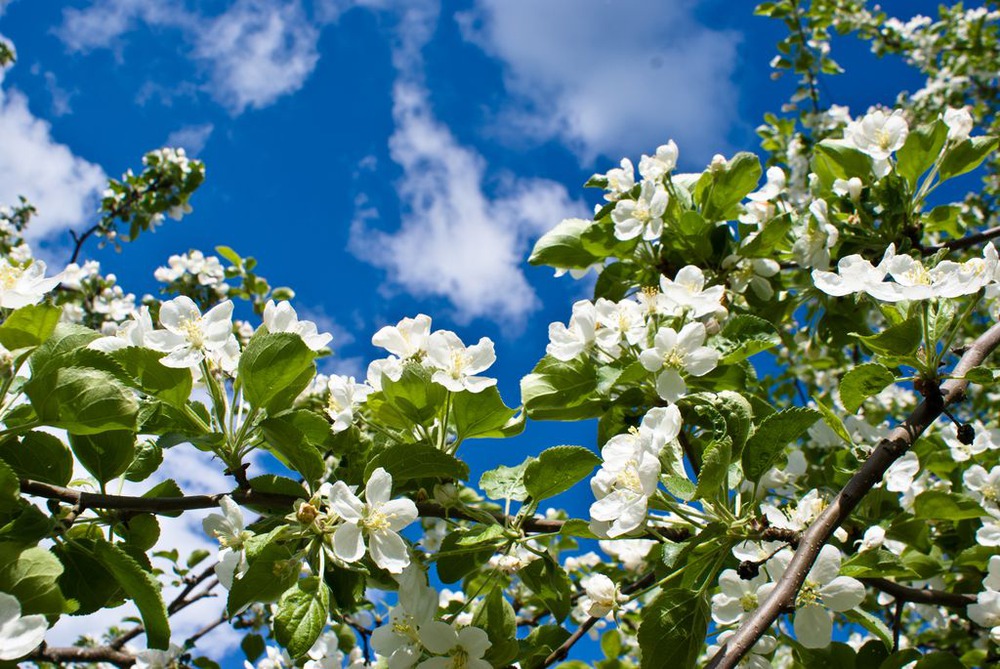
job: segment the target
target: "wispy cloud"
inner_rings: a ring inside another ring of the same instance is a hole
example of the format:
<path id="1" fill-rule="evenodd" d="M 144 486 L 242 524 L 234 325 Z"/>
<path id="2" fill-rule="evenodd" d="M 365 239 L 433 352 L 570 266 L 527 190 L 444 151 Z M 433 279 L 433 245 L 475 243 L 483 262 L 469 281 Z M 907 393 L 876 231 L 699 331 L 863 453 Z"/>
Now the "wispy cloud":
<path id="1" fill-rule="evenodd" d="M 22 194 L 37 207 L 38 213 L 28 230 L 30 239 L 50 237 L 57 231 L 80 225 L 91 220 L 99 195 L 106 184 L 107 178 L 102 168 L 76 155 L 66 146 L 53 139 L 50 123 L 33 116 L 26 97 L 16 89 L 3 89 L 3 75 L 0 71 L 0 143 L 0 204 L 14 204 Z"/>
<path id="2" fill-rule="evenodd" d="M 319 31 L 305 13 L 300 0 L 238 0 L 220 14 L 208 15 L 188 10 L 183 4 L 170 0 L 99 0 L 84 8 L 66 8 L 63 13 L 63 21 L 55 32 L 70 50 L 83 52 L 103 48 L 112 49 L 121 56 L 127 36 L 144 24 L 154 28 L 179 30 L 190 46 L 189 57 L 204 70 L 206 80 L 204 87 L 216 100 L 234 114 L 270 105 L 283 96 L 300 90 L 320 59 L 317 47 Z"/>
<path id="3" fill-rule="evenodd" d="M 414 0 L 392 6 L 396 22 L 392 40 L 397 79 L 393 92 L 395 130 L 389 141 L 390 157 L 403 171 L 396 185 L 400 215 L 398 227 L 388 230 L 375 224 L 380 208 L 364 195 L 360 196 L 351 232 L 350 250 L 357 256 L 386 271 L 386 291 L 403 292 L 418 298 L 444 298 L 451 305 L 453 318 L 460 323 L 482 318 L 503 323 L 514 331 L 540 303 L 522 268 L 530 241 L 565 216 L 580 212 L 581 206 L 571 201 L 562 185 L 549 180 L 520 178 L 508 172 L 493 170 L 474 148 L 461 144 L 447 126 L 437 119 L 430 103 L 421 50 L 431 37 L 438 18 L 437 3 Z"/>
<path id="4" fill-rule="evenodd" d="M 299 2 L 276 3 L 264 0 L 243 0 L 235 4 L 199 31 L 194 52 L 195 57 L 206 62 L 211 72 L 210 89 L 214 97 L 234 113 L 242 113 L 245 109 L 266 107 L 281 97 L 300 89 L 319 61 L 317 46 L 319 32 L 307 19 Z"/>
<path id="5" fill-rule="evenodd" d="M 214 129 L 213 123 L 204 123 L 206 124 L 186 125 L 170 133 L 165 142 L 165 146 L 184 148 L 187 154 L 193 156 L 197 156 L 203 149 Z"/>
<path id="6" fill-rule="evenodd" d="M 725 148 L 724 138 L 737 118 L 735 104 L 737 90 L 733 80 L 739 34 L 707 28 L 695 18 L 696 0 L 624 0 L 616 3 L 599 0 L 476 0 L 474 8 L 458 17 L 465 38 L 502 62 L 506 87 L 512 97 L 498 112 L 494 131 L 514 141 L 555 139 L 572 148 L 586 165 L 600 154 L 611 158 L 648 152 L 673 137 L 682 149 L 704 159 Z"/>

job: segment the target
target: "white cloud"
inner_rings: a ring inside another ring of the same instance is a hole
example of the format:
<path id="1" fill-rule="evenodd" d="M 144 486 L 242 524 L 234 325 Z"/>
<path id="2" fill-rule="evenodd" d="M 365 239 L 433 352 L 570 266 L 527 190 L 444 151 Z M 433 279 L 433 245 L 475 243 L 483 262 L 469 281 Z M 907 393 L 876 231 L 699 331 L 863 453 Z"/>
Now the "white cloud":
<path id="1" fill-rule="evenodd" d="M 163 145 L 170 147 L 179 147 L 184 148 L 187 154 L 191 156 L 197 156 L 203 149 L 214 129 L 214 125 L 209 123 L 194 125 L 187 125 L 170 133 Z"/>
<path id="2" fill-rule="evenodd" d="M 475 8 L 457 17 L 466 38 L 503 63 L 506 87 L 515 100 L 499 112 L 496 131 L 511 138 L 527 136 L 539 142 L 555 138 L 572 148 L 585 164 L 601 154 L 611 158 L 648 152 L 673 137 L 682 149 L 704 159 L 727 148 L 726 134 L 736 119 L 734 74 L 739 36 L 735 32 L 712 30 L 700 24 L 694 14 L 697 0 L 634 0 L 607 2 L 600 0 L 477 0 Z"/>
<path id="3" fill-rule="evenodd" d="M 208 80 L 205 87 L 214 98 L 236 115 L 250 108 L 265 108 L 281 97 L 299 90 L 314 69 L 319 57 L 317 46 L 319 32 L 302 9 L 301 0 L 238 0 L 219 15 L 210 16 L 187 10 L 184 5 L 173 1 L 149 0 L 99 0 L 83 9 L 68 8 L 63 11 L 63 22 L 55 32 L 71 51 L 87 51 L 100 48 L 110 48 L 121 54 L 124 37 L 142 24 L 155 28 L 179 29 L 191 46 L 190 57 L 205 69 Z"/>
<path id="4" fill-rule="evenodd" d="M 278 3 L 261 0 L 241 0 L 200 30 L 196 41 L 195 56 L 208 62 L 211 70 L 211 93 L 234 113 L 242 113 L 247 107 L 261 108 L 271 104 L 280 97 L 298 90 L 314 69 L 319 57 L 317 46 L 319 32 L 308 20 L 298 2 Z"/>
<path id="5" fill-rule="evenodd" d="M 97 0 L 84 8 L 64 8 L 62 24 L 54 32 L 71 51 L 85 51 L 103 48 L 113 48 L 117 51 L 121 48 L 120 40 L 123 35 L 137 28 L 141 22 L 151 25 L 177 27 L 181 26 L 194 27 L 195 23 L 183 7 L 171 0 Z"/>
<path id="6" fill-rule="evenodd" d="M 19 195 L 23 195 L 37 207 L 38 213 L 28 230 L 29 239 L 48 238 L 58 231 L 94 220 L 96 206 L 100 193 L 106 185 L 107 178 L 102 168 L 73 154 L 69 147 L 56 141 L 52 136 L 50 123 L 35 117 L 31 112 L 24 95 L 15 89 L 0 90 L 0 137 L 4 138 L 0 145 L 0 204 L 15 204 Z"/>
<path id="7" fill-rule="evenodd" d="M 486 191 L 486 161 L 472 149 L 460 145 L 449 130 L 432 116 L 425 89 L 411 82 L 398 81 L 394 90 L 394 115 L 396 129 L 390 141 L 391 158 L 403 168 L 403 176 L 397 186 L 402 214 L 399 229 L 390 233 L 370 226 L 375 210 L 362 206 L 352 226 L 350 248 L 356 255 L 387 271 L 391 289 L 401 290 L 418 297 L 444 297 L 453 305 L 455 319 L 465 323 L 475 318 L 486 318 L 516 326 L 540 304 L 521 268 L 530 240 L 579 207 L 570 201 L 563 186 L 543 179 L 522 179 L 506 175 L 495 184 L 497 195 L 491 197 Z"/>

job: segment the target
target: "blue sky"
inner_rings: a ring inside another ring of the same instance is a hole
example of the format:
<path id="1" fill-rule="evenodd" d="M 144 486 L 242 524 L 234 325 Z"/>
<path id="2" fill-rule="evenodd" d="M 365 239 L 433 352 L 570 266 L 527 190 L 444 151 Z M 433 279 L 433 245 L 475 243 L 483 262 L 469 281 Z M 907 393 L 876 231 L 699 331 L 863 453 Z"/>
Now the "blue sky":
<path id="1" fill-rule="evenodd" d="M 682 169 L 701 169 L 714 154 L 756 149 L 755 125 L 786 98 L 792 82 L 770 80 L 769 62 L 783 26 L 751 15 L 752 3 L 684 0 L 235 0 L 91 0 L 60 3 L 0 0 L 0 33 L 15 42 L 20 59 L 0 82 L 0 202 L 10 203 L 23 193 L 40 208 L 34 242 L 54 265 L 68 258 L 66 229 L 88 227 L 104 181 L 140 164 L 141 154 L 170 142 L 207 161 L 207 181 L 193 199 L 194 213 L 128 245 L 123 254 L 87 248 L 136 295 L 158 290 L 151 271 L 174 253 L 226 244 L 258 259 L 261 275 L 297 290 L 296 307 L 335 334 L 330 370 L 362 375 L 367 361 L 380 354 L 367 343 L 379 326 L 422 311 L 433 316 L 435 327 L 456 330 L 468 344 L 489 335 L 496 343 L 501 391 L 510 405 L 519 402 L 518 382 L 544 352 L 548 322 L 567 319 L 572 301 L 586 295 L 588 286 L 523 262 L 535 238 L 566 216 L 586 215 L 596 198 L 579 187 L 595 171 L 605 171 L 626 154 L 634 159 L 673 138 L 680 147 Z M 890 104 L 898 89 L 917 86 L 911 72 L 898 63 L 876 60 L 850 39 L 837 57 L 849 74 L 826 80 L 824 92 L 857 114 L 874 103 Z M 470 443 L 463 448 L 476 473 L 497 464 L 511 464 L 558 442 L 594 445 L 594 426 L 534 425 L 513 442 Z M 882 2 L 904 19 L 921 12 L 934 15 L 936 2 Z M 566 502 L 582 515 L 589 501 L 580 497 Z"/>

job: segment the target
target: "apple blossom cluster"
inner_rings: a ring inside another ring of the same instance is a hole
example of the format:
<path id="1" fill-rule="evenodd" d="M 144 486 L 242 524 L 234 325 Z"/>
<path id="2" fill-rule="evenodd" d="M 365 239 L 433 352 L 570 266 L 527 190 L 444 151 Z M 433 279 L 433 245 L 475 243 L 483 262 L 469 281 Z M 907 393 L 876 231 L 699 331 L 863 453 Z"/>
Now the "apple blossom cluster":
<path id="1" fill-rule="evenodd" d="M 968 606 L 968 614 L 971 620 L 982 627 L 989 629 L 992 640 L 996 643 L 1000 643 L 1000 554 L 990 557 L 987 576 L 982 581 L 983 590 L 977 595 L 976 602 Z"/>
<path id="2" fill-rule="evenodd" d="M 971 258 L 963 262 L 943 260 L 928 270 L 921 260 L 908 255 L 896 255 L 894 244 L 887 247 L 878 265 L 874 265 L 857 253 L 839 259 L 837 272 L 813 270 L 812 276 L 815 286 L 826 294 L 838 297 L 863 293 L 883 302 L 917 301 L 931 299 L 951 299 L 976 294 L 982 289 L 1000 283 L 1000 269 L 997 252 L 992 243 L 987 243 L 980 258 Z"/>
<path id="3" fill-rule="evenodd" d="M 82 264 L 69 263 L 60 275 L 60 286 L 65 290 L 56 296 L 56 302 L 63 307 L 62 319 L 68 322 L 83 324 L 105 334 L 113 334 L 136 308 L 136 298 L 134 294 L 125 292 L 117 283 L 117 277 L 113 274 L 101 275 L 100 270 L 100 263 L 96 261 L 87 261 Z"/>
<path id="4" fill-rule="evenodd" d="M 476 345 L 466 346 L 454 332 L 446 330 L 431 331 L 431 318 L 423 313 L 413 318 L 404 318 L 396 326 L 385 326 L 373 335 L 372 344 L 388 351 L 391 355 L 386 358 L 375 360 L 368 367 L 367 379 L 369 387 L 381 390 L 383 376 L 395 381 L 400 380 L 406 363 L 416 363 L 431 374 L 431 380 L 452 392 L 468 391 L 476 394 L 496 385 L 497 379 L 478 375 L 490 367 L 496 360 L 493 341 L 483 336 Z"/>
<path id="5" fill-rule="evenodd" d="M 676 440 L 681 428 L 682 420 L 676 404 L 663 408 L 653 408 L 644 417 L 638 429 L 612 437 L 601 449 L 602 466 L 591 481 L 591 488 L 596 500 L 590 507 L 591 531 L 598 536 L 612 538 L 627 535 L 645 527 L 650 498 L 656 494 L 660 485 L 661 461 L 667 462 L 670 473 L 684 477 L 683 454 Z M 661 522 L 674 520 L 666 517 Z"/>
<path id="6" fill-rule="evenodd" d="M 545 352 L 557 360 L 568 361 L 582 357 L 591 358 L 599 364 L 617 361 L 637 360 L 648 373 L 658 396 L 668 402 L 676 402 L 688 392 L 686 379 L 703 376 L 715 368 L 721 356 L 718 350 L 705 345 L 708 334 L 705 322 L 714 325 L 728 313 L 722 302 L 725 292 L 724 286 L 705 286 L 706 278 L 700 267 L 688 266 L 678 271 L 674 280 L 662 276 L 658 289 L 646 289 L 616 303 L 601 297 L 595 302 L 583 300 L 576 302 L 568 324 L 554 323 L 549 326 L 549 343 Z"/>

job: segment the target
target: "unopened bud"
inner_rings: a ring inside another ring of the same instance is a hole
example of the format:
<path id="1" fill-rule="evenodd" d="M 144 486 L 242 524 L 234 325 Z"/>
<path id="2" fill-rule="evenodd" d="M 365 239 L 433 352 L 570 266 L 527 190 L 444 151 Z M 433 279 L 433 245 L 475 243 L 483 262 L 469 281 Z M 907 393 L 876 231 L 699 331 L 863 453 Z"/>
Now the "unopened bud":
<path id="1" fill-rule="evenodd" d="M 760 567 L 759 563 L 748 560 L 744 560 L 737 566 L 737 572 L 741 579 L 746 580 L 750 580 L 758 576 Z"/>
<path id="2" fill-rule="evenodd" d="M 315 520 L 319 513 L 319 511 L 311 503 L 304 502 L 296 509 L 296 519 L 301 523 L 305 525 L 309 525 Z"/>

